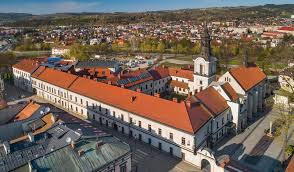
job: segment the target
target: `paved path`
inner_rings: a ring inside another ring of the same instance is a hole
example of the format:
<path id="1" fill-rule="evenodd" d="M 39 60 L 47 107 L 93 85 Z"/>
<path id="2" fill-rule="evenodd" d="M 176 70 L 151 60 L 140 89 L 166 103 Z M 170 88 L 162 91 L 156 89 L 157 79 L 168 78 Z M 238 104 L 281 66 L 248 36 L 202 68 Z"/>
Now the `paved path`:
<path id="1" fill-rule="evenodd" d="M 273 121 L 278 118 L 278 112 L 274 109 L 268 113 L 263 116 L 257 120 L 252 124 L 242 133 L 232 138 L 224 143 L 220 146 L 216 148 L 217 155 L 226 154 L 231 155 L 231 158 L 237 161 L 243 165 L 254 169 L 261 172 L 270 172 L 273 168 L 279 164 L 279 160 L 281 149 L 282 151 L 282 146 L 279 139 L 275 139 L 270 145 L 268 149 L 267 149 L 262 157 L 260 157 L 260 161 L 255 165 L 249 164 L 245 160 L 256 145 L 259 141 L 264 135 L 264 130 L 269 128 L 270 121 Z"/>

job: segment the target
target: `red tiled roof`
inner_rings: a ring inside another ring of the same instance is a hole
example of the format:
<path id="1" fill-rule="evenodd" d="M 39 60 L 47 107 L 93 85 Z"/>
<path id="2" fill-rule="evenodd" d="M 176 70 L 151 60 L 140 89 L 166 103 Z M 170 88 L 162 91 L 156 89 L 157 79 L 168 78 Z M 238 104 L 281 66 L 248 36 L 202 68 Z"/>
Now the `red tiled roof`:
<path id="1" fill-rule="evenodd" d="M 226 83 L 222 85 L 223 90 L 226 92 L 232 101 L 236 101 L 238 98 L 238 94 L 236 92 L 228 82 L 226 82 Z"/>
<path id="2" fill-rule="evenodd" d="M 209 87 L 204 90 L 196 94 L 195 96 L 209 111 L 213 113 L 214 116 L 216 116 L 223 112 L 224 111 L 229 107 L 225 99 L 212 87 Z"/>
<path id="3" fill-rule="evenodd" d="M 49 68 L 45 68 L 42 66 L 36 70 L 32 76 L 48 83 L 52 83 L 54 85 L 58 86 L 62 88 L 68 88 L 78 77 L 78 76 L 63 72 L 59 71 Z"/>
<path id="4" fill-rule="evenodd" d="M 189 70 L 186 70 L 178 68 L 168 68 L 170 76 L 174 76 L 179 77 L 186 78 L 190 80 L 191 80 L 195 79 L 193 77 L 193 71 Z"/>
<path id="5" fill-rule="evenodd" d="M 280 28 L 277 30 L 290 31 L 294 31 L 294 27 L 285 26 Z"/>
<path id="6" fill-rule="evenodd" d="M 28 118 L 34 114 L 34 112 L 35 112 L 39 109 L 40 105 L 36 103 L 32 102 L 30 103 L 20 112 L 19 112 L 15 118 L 16 121 L 23 120 Z"/>
<path id="7" fill-rule="evenodd" d="M 242 65 L 236 68 L 233 68 L 229 71 L 230 73 L 236 80 L 245 91 L 247 91 L 262 81 L 266 78 L 266 75 L 264 73 L 258 66 L 254 65 L 250 65 L 247 67 L 246 67 Z"/>
<path id="8" fill-rule="evenodd" d="M 39 63 L 37 61 L 29 59 L 24 59 L 19 62 L 13 65 L 12 67 L 18 69 L 29 73 L 33 73 L 35 69 L 37 69 L 39 65 Z"/>
<path id="9" fill-rule="evenodd" d="M 77 77 L 70 74 L 55 70 L 49 69 L 45 69 L 39 76 L 35 76 L 35 78 L 45 81 L 54 85 L 61 86 L 59 85 L 66 86 L 70 85 L 68 90 L 104 103 L 113 106 L 130 112 L 141 116 L 179 129 L 191 133 L 195 133 L 206 121 L 210 117 L 209 112 L 205 111 L 202 107 L 192 108 L 187 110 L 187 108 L 184 102 L 179 103 L 159 98 L 134 91 L 98 82 L 85 78 Z M 61 79 L 65 83 L 72 83 L 70 84 L 60 84 Z M 56 76 L 62 76 L 60 77 L 54 77 Z"/>
<path id="10" fill-rule="evenodd" d="M 157 80 L 168 77 L 170 76 L 169 71 L 167 68 L 159 67 L 154 69 L 153 69 L 149 71 L 148 71 L 152 76 L 154 80 Z"/>
<path id="11" fill-rule="evenodd" d="M 188 83 L 186 83 L 174 80 L 171 80 L 171 86 L 176 87 L 187 89 L 189 88 L 188 85 Z"/>
<path id="12" fill-rule="evenodd" d="M 294 157 L 293 155 L 285 171 L 286 172 L 294 172 Z"/>
<path id="13" fill-rule="evenodd" d="M 212 118 L 212 117 L 211 113 L 206 110 L 202 105 L 192 105 L 192 106 L 188 111 L 188 112 L 192 126 L 194 131 L 196 131 L 200 128 Z"/>

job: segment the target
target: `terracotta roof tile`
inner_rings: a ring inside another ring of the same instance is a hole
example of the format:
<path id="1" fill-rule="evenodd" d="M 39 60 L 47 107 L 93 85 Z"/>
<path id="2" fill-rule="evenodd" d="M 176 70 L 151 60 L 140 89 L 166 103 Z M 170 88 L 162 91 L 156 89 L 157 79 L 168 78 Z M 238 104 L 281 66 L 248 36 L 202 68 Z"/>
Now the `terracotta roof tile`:
<path id="1" fill-rule="evenodd" d="M 230 98 L 231 100 L 235 102 L 238 98 L 239 97 L 237 93 L 236 92 L 228 82 L 226 82 L 226 83 L 222 85 L 223 90 L 225 91 Z"/>
<path id="2" fill-rule="evenodd" d="M 56 70 L 46 69 L 43 73 L 35 77 L 52 84 L 59 86 L 61 81 L 60 81 L 59 77 L 54 76 L 61 76 L 63 83 L 68 83 L 72 82 L 69 87 L 68 90 L 104 103 L 127 111 L 152 120 L 162 123 L 169 126 L 174 127 L 187 132 L 191 133 L 195 133 L 206 121 L 208 119 L 209 113 L 202 108 L 201 107 L 193 108 L 187 110 L 186 106 L 184 102 L 178 103 L 159 98 L 134 91 L 99 82 L 94 81 L 89 79 L 80 77 L 76 78 L 74 75 L 70 76 L 71 74 L 61 72 Z M 63 86 L 67 86 L 70 84 L 61 84 Z"/>
<path id="3" fill-rule="evenodd" d="M 262 70 L 257 66 L 255 65 L 251 65 L 247 67 L 243 66 L 240 66 L 236 68 L 233 68 L 229 71 L 230 73 L 236 80 L 245 91 L 247 91 L 249 90 L 262 81 L 266 78 L 266 76 Z"/>
<path id="4" fill-rule="evenodd" d="M 36 72 L 31 76 L 36 77 L 41 80 L 46 82 L 51 83 L 62 88 L 67 88 L 79 77 L 68 73 L 63 72 L 48 68 L 39 68 L 41 69 L 36 70 Z M 40 72 L 40 74 L 38 75 L 35 73 Z M 39 71 L 42 70 L 43 69 L 43 71 Z"/>
<path id="5" fill-rule="evenodd" d="M 188 83 L 183 82 L 174 80 L 171 80 L 171 86 L 173 87 L 177 87 L 185 89 L 186 89 L 190 88 L 188 87 Z"/>
<path id="6" fill-rule="evenodd" d="M 13 65 L 12 67 L 18 69 L 29 73 L 33 73 L 35 69 L 36 70 L 39 66 L 39 63 L 36 61 L 28 59 L 24 59 L 19 62 Z"/>
<path id="7" fill-rule="evenodd" d="M 193 75 L 193 71 L 189 70 L 186 70 L 178 68 L 168 68 L 170 76 L 174 76 L 179 77 L 186 78 L 190 80 L 193 80 L 194 79 Z"/>
<path id="8" fill-rule="evenodd" d="M 30 103 L 20 112 L 15 116 L 15 120 L 17 121 L 26 119 L 32 116 L 34 113 L 35 112 L 40 108 L 40 105 L 33 102 Z"/>
<path id="9" fill-rule="evenodd" d="M 178 103 L 171 101 L 166 100 L 129 90 L 94 81 L 84 78 L 79 78 L 70 86 L 69 90 L 74 92 L 91 98 L 105 103 L 124 110 L 128 111 L 153 120 L 178 128 L 188 132 L 194 132 L 190 122 L 188 114 L 186 109 L 184 103 Z M 134 98 L 134 101 L 131 100 Z"/>
<path id="10" fill-rule="evenodd" d="M 211 112 L 212 112 L 215 117 L 224 111 L 229 107 L 225 99 L 212 87 L 209 87 L 204 90 L 203 90 L 195 95 L 198 100 Z"/>
<path id="11" fill-rule="evenodd" d="M 169 71 L 167 68 L 159 67 L 154 69 L 153 69 L 148 72 L 152 75 L 152 76 L 154 80 L 157 80 L 168 77 L 170 76 Z"/>

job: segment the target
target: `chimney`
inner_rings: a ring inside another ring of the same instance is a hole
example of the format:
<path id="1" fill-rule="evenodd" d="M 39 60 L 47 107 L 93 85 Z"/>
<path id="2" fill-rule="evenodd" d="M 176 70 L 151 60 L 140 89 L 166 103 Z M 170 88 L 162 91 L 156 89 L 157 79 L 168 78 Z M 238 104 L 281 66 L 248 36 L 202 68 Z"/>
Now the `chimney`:
<path id="1" fill-rule="evenodd" d="M 97 142 L 96 145 L 96 150 L 98 150 L 103 144 L 104 146 L 104 142 L 101 140 Z"/>
<path id="2" fill-rule="evenodd" d="M 110 85 L 112 85 L 112 82 L 110 81 L 106 82 Z"/>
<path id="3" fill-rule="evenodd" d="M 91 79 L 91 76 L 86 77 L 89 79 Z"/>
<path id="4" fill-rule="evenodd" d="M 123 85 L 122 83 L 121 88 L 125 88 L 124 83 Z"/>
<path id="5" fill-rule="evenodd" d="M 94 81 L 97 81 L 97 78 L 93 78 Z"/>
<path id="6" fill-rule="evenodd" d="M 71 71 L 66 72 L 70 74 L 71 74 Z"/>
<path id="7" fill-rule="evenodd" d="M 78 150 L 78 155 L 81 156 L 85 154 L 84 150 L 82 149 L 80 150 Z"/>
<path id="8" fill-rule="evenodd" d="M 28 137 L 30 141 L 30 142 L 34 142 L 34 136 L 32 132 L 30 132 L 28 133 Z"/>
<path id="9" fill-rule="evenodd" d="M 155 93 L 154 96 L 160 98 L 160 94 L 159 93 Z"/>
<path id="10" fill-rule="evenodd" d="M 5 152 L 7 155 L 10 154 L 10 145 L 8 141 L 4 141 L 6 142 L 3 142 L 3 144 Z"/>
<path id="11" fill-rule="evenodd" d="M 174 100 L 172 101 L 178 103 L 178 99 L 176 98 L 171 99 Z"/>
<path id="12" fill-rule="evenodd" d="M 72 149 L 75 149 L 75 142 L 73 141 L 72 140 L 70 145 Z"/>
<path id="13" fill-rule="evenodd" d="M 190 100 L 186 100 L 186 105 L 190 110 L 191 106 L 191 101 Z"/>
<path id="14" fill-rule="evenodd" d="M 142 91 L 140 90 L 142 89 L 138 88 L 135 90 L 140 93 Z"/>
<path id="15" fill-rule="evenodd" d="M 83 78 L 87 78 L 87 76 L 85 75 L 83 75 Z"/>

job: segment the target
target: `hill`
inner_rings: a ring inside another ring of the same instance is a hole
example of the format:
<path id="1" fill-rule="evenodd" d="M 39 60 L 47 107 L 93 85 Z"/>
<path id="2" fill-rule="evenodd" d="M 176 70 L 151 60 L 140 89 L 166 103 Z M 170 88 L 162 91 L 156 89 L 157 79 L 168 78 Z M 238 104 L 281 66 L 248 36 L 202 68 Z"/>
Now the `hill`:
<path id="1" fill-rule="evenodd" d="M 44 15 L 21 14 L 15 13 L 2 14 L 3 17 L 0 16 L 2 22 L 4 21 L 5 25 L 10 26 L 30 26 L 73 25 L 105 24 L 113 23 L 118 24 L 123 24 L 143 22 L 152 22 L 171 21 L 188 20 L 198 22 L 205 20 L 221 21 L 240 20 L 245 21 L 243 22 L 249 21 L 260 20 L 261 22 L 265 19 L 273 19 L 280 17 L 289 17 L 293 14 L 294 8 L 294 4 L 290 4 L 278 5 L 269 4 L 264 6 L 240 7 L 225 7 L 217 8 L 195 9 L 168 10 L 164 11 L 154 11 L 135 13 L 124 13 L 120 12 L 114 13 L 63 13 Z"/>

